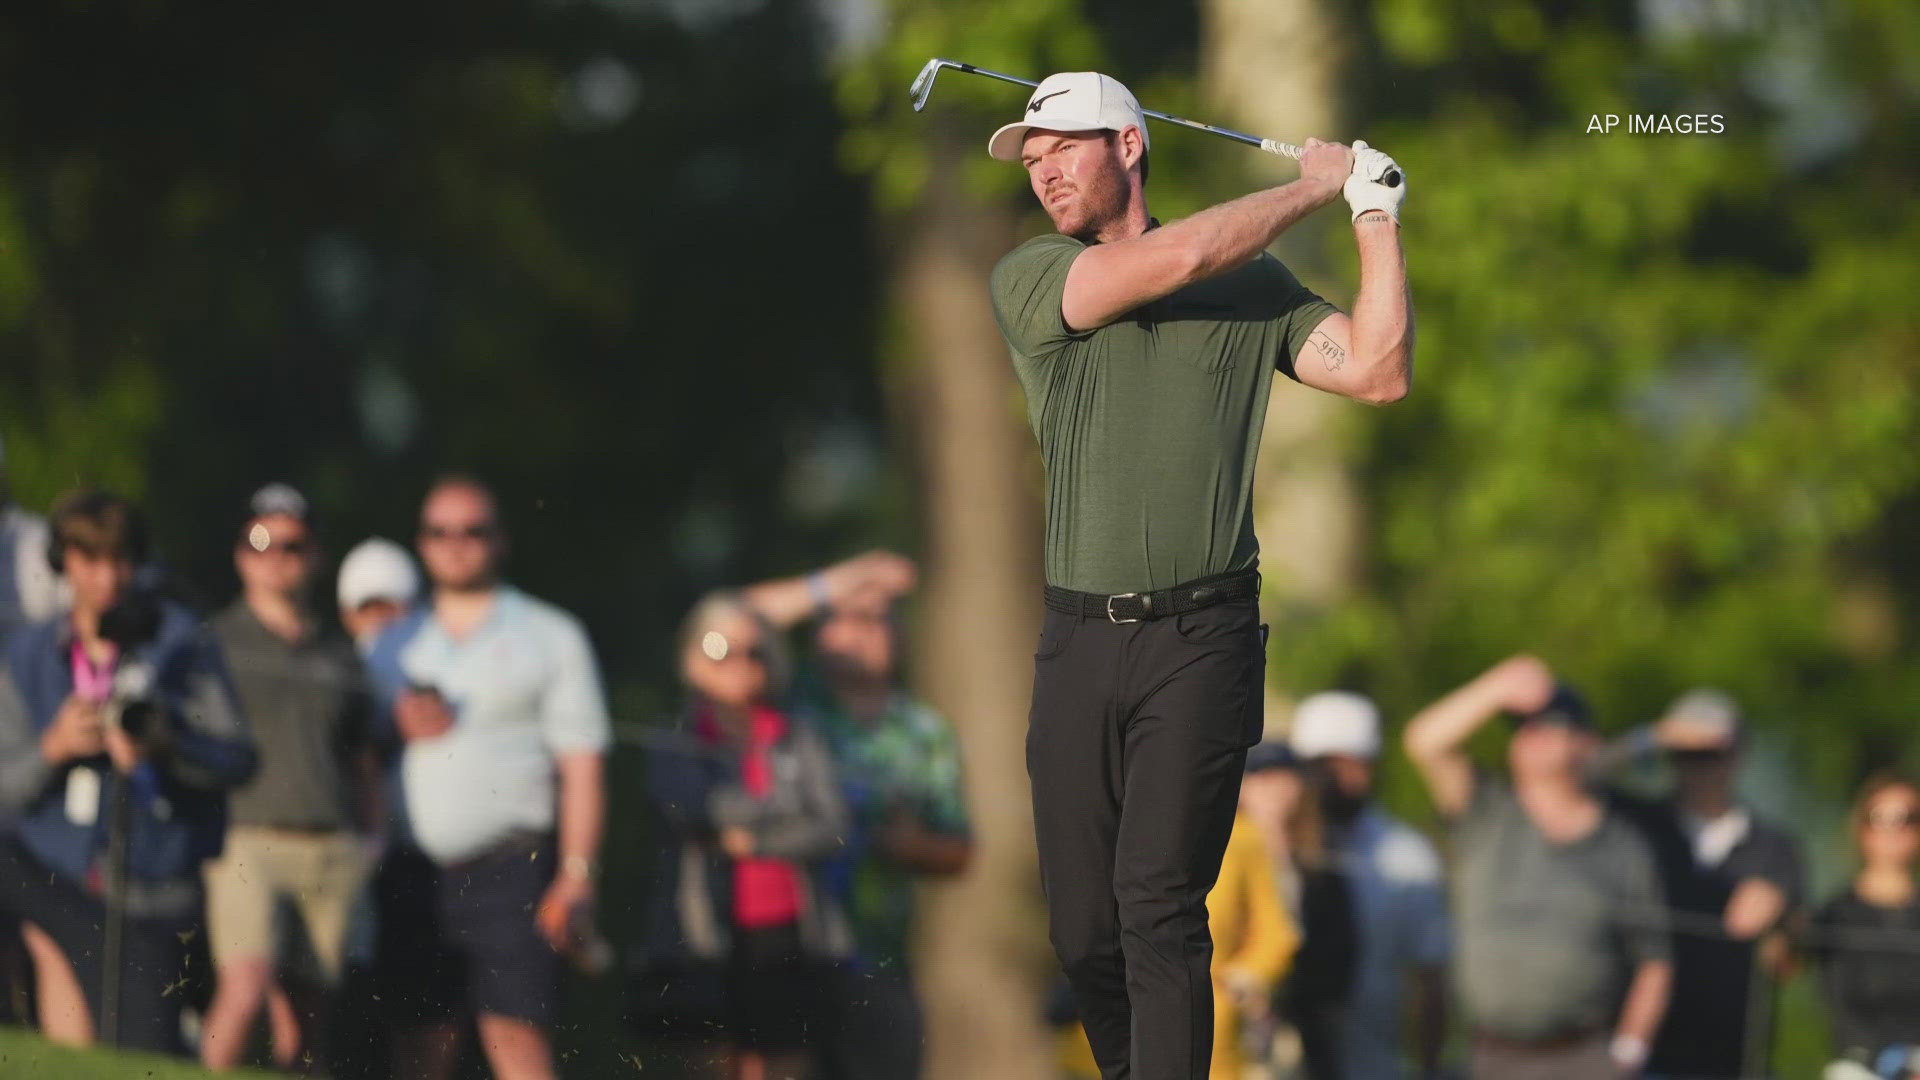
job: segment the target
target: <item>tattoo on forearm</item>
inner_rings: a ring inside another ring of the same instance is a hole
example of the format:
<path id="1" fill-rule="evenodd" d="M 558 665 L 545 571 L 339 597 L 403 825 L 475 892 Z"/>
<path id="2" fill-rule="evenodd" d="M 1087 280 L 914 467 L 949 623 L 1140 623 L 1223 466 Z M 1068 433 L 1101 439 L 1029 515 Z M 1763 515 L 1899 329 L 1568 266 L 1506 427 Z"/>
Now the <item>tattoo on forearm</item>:
<path id="1" fill-rule="evenodd" d="M 1328 371 L 1337 371 L 1344 365 L 1347 352 L 1324 332 L 1316 330 L 1310 335 L 1308 343 L 1320 352 Z"/>

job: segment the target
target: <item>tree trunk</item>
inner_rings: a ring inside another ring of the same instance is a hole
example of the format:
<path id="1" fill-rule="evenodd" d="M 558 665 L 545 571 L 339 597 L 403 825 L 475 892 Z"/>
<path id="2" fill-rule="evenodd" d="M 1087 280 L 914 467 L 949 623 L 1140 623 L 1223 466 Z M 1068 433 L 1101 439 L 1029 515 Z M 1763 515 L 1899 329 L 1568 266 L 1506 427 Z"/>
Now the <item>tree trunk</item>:
<path id="1" fill-rule="evenodd" d="M 922 210 L 908 229 L 897 268 L 898 308 L 907 324 L 896 338 L 912 357 L 898 372 L 897 410 L 916 440 L 927 566 L 917 638 L 918 684 L 955 725 L 962 743 L 976 843 L 974 863 L 957 881 L 923 889 L 918 975 L 928 1011 L 928 1076 L 934 1080 L 1049 1078 L 1042 1010 L 1053 967 L 1038 879 L 1024 746 L 1039 609 L 1041 530 L 1037 457 L 1017 384 L 987 296 L 989 272 L 1015 241 L 1012 215 L 985 205 L 959 183 L 955 148 L 948 145 Z"/>
<path id="2" fill-rule="evenodd" d="M 1292 615 L 1321 612 L 1346 598 L 1356 584 L 1362 520 L 1349 461 L 1351 450 L 1345 417 L 1354 406 L 1278 378 L 1266 421 L 1256 480 L 1256 528 L 1261 539 L 1267 615 L 1279 628 Z M 1232 126 L 1297 143 L 1308 137 L 1341 138 L 1337 80 L 1345 47 L 1327 5 L 1315 0 L 1204 0 L 1202 78 L 1208 94 Z M 1344 306 L 1353 285 L 1335 289 L 1324 273 L 1327 229 L 1344 228 L 1343 201 L 1291 229 L 1276 246 L 1281 257 L 1301 279 Z M 1290 709 L 1289 697 L 1318 688 L 1269 688 L 1268 729 Z M 1273 177 L 1272 162 L 1263 158 L 1249 165 L 1257 175 Z"/>

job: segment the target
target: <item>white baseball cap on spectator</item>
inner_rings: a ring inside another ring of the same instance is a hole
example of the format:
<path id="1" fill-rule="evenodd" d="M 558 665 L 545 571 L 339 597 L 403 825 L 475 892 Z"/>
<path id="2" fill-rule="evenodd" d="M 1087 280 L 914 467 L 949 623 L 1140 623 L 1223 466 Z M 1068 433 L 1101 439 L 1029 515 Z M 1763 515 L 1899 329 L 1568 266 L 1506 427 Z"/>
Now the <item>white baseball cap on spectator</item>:
<path id="1" fill-rule="evenodd" d="M 1300 702 L 1294 713 L 1290 730 L 1289 745 L 1302 760 L 1333 755 L 1343 755 L 1369 760 L 1377 759 L 1381 751 L 1381 718 L 1378 708 L 1371 699 L 1356 693 L 1344 691 L 1328 691 L 1311 695 Z"/>
<path id="2" fill-rule="evenodd" d="M 404 604 L 411 603 L 419 591 L 420 577 L 410 555 L 401 545 L 385 538 L 373 537 L 358 543 L 342 561 L 337 580 L 338 603 L 343 611 L 354 611 L 370 601 L 391 600 Z"/>

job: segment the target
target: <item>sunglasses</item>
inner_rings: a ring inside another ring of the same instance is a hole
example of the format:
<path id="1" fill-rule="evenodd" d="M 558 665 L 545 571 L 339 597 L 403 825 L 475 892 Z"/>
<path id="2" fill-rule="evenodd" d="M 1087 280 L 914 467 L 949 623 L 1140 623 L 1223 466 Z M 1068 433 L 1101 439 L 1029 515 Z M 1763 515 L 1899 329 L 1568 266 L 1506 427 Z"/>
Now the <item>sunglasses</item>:
<path id="1" fill-rule="evenodd" d="M 451 527 L 427 525 L 422 527 L 421 532 L 422 539 L 437 541 L 454 540 L 484 541 L 492 538 L 495 531 L 491 524 L 474 524 L 457 527 Z"/>
<path id="2" fill-rule="evenodd" d="M 312 538 L 304 537 L 288 539 L 276 539 L 263 527 L 257 525 L 239 545 L 241 552 L 262 555 L 277 553 L 293 557 L 304 557 L 313 550 Z"/>
<path id="3" fill-rule="evenodd" d="M 1731 752 L 1723 749 L 1687 749 L 1668 751 L 1668 759 L 1678 765 L 1706 765 L 1728 760 L 1731 756 Z"/>
<path id="4" fill-rule="evenodd" d="M 702 638 L 702 652 L 713 662 L 723 662 L 736 659 L 749 660 L 765 666 L 768 662 L 771 655 L 766 643 L 756 643 L 746 649 L 739 648 L 724 635 L 716 631 L 710 631 Z"/>
<path id="5" fill-rule="evenodd" d="M 1920 825 L 1920 808 L 1895 811 L 1870 811 L 1865 817 L 1865 823 L 1869 828 L 1884 829 L 1909 829 Z"/>

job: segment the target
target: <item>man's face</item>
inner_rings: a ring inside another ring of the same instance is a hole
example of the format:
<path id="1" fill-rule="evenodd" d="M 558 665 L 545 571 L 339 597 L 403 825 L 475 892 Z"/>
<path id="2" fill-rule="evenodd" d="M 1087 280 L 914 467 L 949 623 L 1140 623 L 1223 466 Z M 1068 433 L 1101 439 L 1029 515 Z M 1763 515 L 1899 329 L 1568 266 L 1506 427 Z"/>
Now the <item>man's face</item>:
<path id="1" fill-rule="evenodd" d="M 361 642 L 368 642 L 378 637 L 381 632 L 405 612 L 405 608 L 400 600 L 385 598 L 376 598 L 364 602 L 356 608 L 341 610 L 342 621 L 352 639 Z"/>
<path id="2" fill-rule="evenodd" d="M 291 597 L 304 592 L 311 578 L 315 557 L 312 535 L 306 525 L 297 518 L 282 513 L 257 517 L 245 530 L 236 548 L 236 569 L 247 591 L 271 593 Z"/>
<path id="3" fill-rule="evenodd" d="M 418 548 L 429 577 L 437 587 L 455 591 L 483 589 L 495 580 L 503 544 L 492 499 L 484 492 L 466 485 L 450 484 L 432 493 L 423 509 Z"/>
<path id="4" fill-rule="evenodd" d="M 64 572 L 72 592 L 73 611 L 94 618 L 113 606 L 126 592 L 133 582 L 136 569 L 132 560 L 118 555 L 94 555 L 68 545 L 63 556 Z"/>
<path id="5" fill-rule="evenodd" d="M 1520 725 L 1509 742 L 1509 762 L 1516 779 L 1556 779 L 1577 778 L 1583 775 L 1587 759 L 1597 748 L 1597 737 L 1590 732 L 1558 722 L 1543 720 L 1532 720 Z"/>
<path id="6" fill-rule="evenodd" d="M 1900 783 L 1882 790 L 1867 804 L 1859 835 L 1862 852 L 1868 862 L 1877 865 L 1897 865 L 1911 867 L 1920 855 L 1920 793 Z"/>
<path id="7" fill-rule="evenodd" d="M 822 661 L 834 675 L 864 682 L 882 682 L 892 679 L 897 663 L 896 629 L 885 607 L 874 605 L 863 608 L 835 610 L 818 628 L 816 643 Z"/>
<path id="8" fill-rule="evenodd" d="M 1121 155 L 1119 139 L 1108 132 L 1061 132 L 1032 129 L 1022 145 L 1022 163 L 1027 169 L 1033 191 L 1052 220 L 1058 233 L 1082 239 L 1094 238 L 1105 225 L 1124 215 L 1131 196 L 1130 180 Z"/>
<path id="9" fill-rule="evenodd" d="M 1300 775 L 1292 769 L 1275 768 L 1258 770 L 1243 776 L 1240 798 L 1240 806 L 1258 822 L 1269 828 L 1282 828 L 1294 815 L 1306 790 Z"/>
<path id="10" fill-rule="evenodd" d="M 1355 803 L 1362 802 L 1370 797 L 1373 791 L 1375 772 L 1374 763 L 1369 759 L 1347 754 L 1330 754 L 1320 759 L 1332 787 L 1347 800 Z"/>
<path id="11" fill-rule="evenodd" d="M 1668 758 L 1673 767 L 1677 785 L 1684 790 L 1700 790 L 1715 791 L 1725 789 L 1732 784 L 1737 768 L 1737 752 L 1731 749 L 1721 750 L 1685 750 L 1669 753 Z"/>

